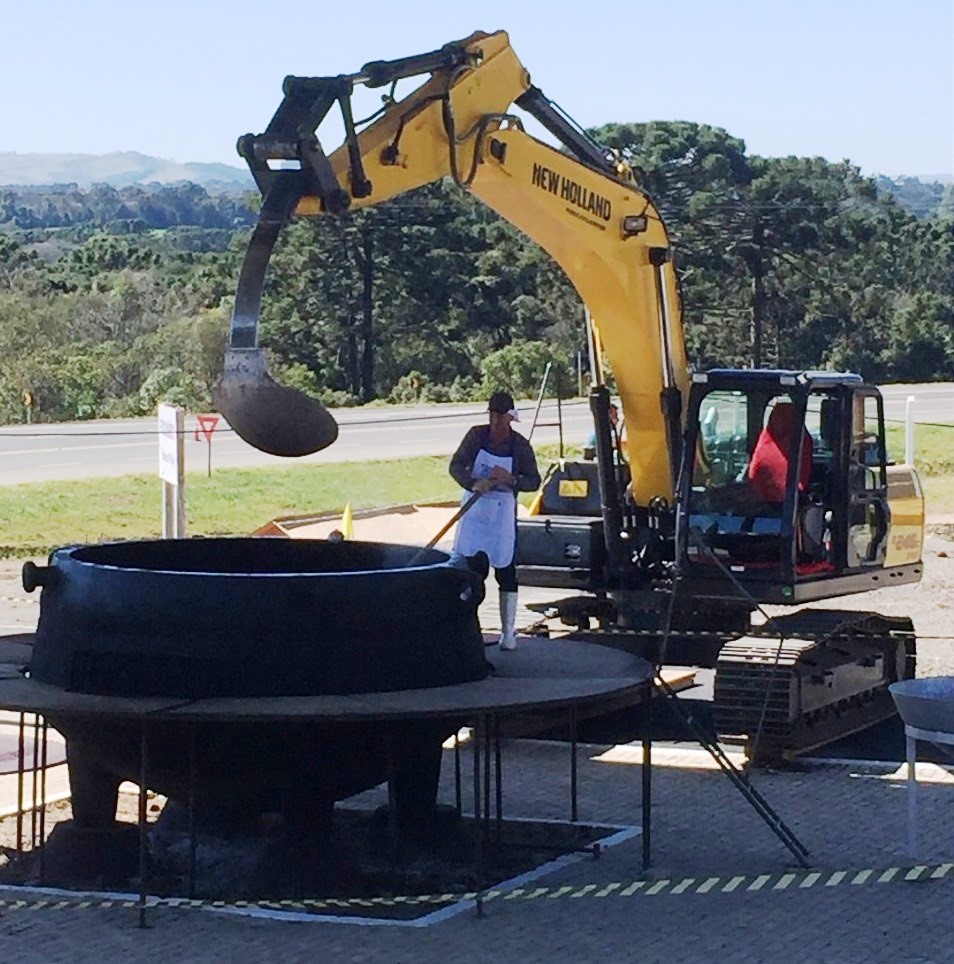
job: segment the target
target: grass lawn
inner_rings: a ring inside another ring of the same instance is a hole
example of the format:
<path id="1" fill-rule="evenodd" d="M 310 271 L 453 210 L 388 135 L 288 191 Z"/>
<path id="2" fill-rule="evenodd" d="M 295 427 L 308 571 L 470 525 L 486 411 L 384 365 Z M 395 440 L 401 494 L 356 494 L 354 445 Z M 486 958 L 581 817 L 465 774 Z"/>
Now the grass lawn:
<path id="1" fill-rule="evenodd" d="M 942 519 L 949 521 L 954 517 L 954 426 L 917 425 L 914 433 L 915 449 L 915 464 L 924 487 L 928 521 Z M 905 439 L 903 425 L 887 425 L 887 446 L 889 459 L 900 462 L 904 460 Z"/>
<path id="2" fill-rule="evenodd" d="M 954 426 L 926 425 L 917 425 L 914 433 L 915 449 L 915 464 L 922 478 L 938 476 L 954 476 Z M 903 426 L 889 424 L 886 428 L 887 451 L 889 459 L 899 462 L 904 460 L 905 439 Z"/>
<path id="3" fill-rule="evenodd" d="M 186 475 L 187 530 L 190 535 L 246 534 L 277 516 L 340 511 L 350 502 L 353 510 L 404 503 L 454 500 L 460 492 L 447 472 L 447 457 L 424 457 L 406 460 L 322 465 L 292 465 L 280 468 L 215 470 L 210 479 L 202 470 Z M 161 534 L 161 483 L 155 474 L 0 487 L 0 557 L 40 556 L 57 546 L 117 539 L 154 538 Z M 929 519 L 954 518 L 954 430 L 918 428 L 917 462 L 925 487 Z M 541 446 L 536 454 L 542 471 L 557 454 L 556 446 Z M 897 439 L 889 438 L 889 453 L 896 458 L 903 454 L 903 435 L 897 452 Z M 568 448 L 567 456 L 579 456 L 579 449 Z"/>
<path id="4" fill-rule="evenodd" d="M 245 534 L 277 516 L 342 509 L 349 501 L 354 509 L 405 502 L 453 499 L 458 490 L 447 472 L 446 458 L 422 458 L 412 460 L 355 464 L 307 465 L 262 469 L 220 469 L 209 478 L 204 472 L 187 473 L 185 486 L 187 530 L 190 535 Z M 41 555 L 54 546 L 82 542 L 158 537 L 161 533 L 162 487 L 157 475 L 128 476 L 0 487 L 0 556 Z"/>
<path id="5" fill-rule="evenodd" d="M 404 503 L 455 500 L 460 491 L 448 473 L 448 457 L 421 457 L 415 459 L 359 463 L 312 465 L 297 464 L 279 468 L 214 470 L 210 478 L 203 470 L 186 474 L 187 531 L 191 535 L 246 534 L 279 516 L 340 511 L 350 502 L 353 510 Z M 161 535 L 162 487 L 156 474 L 0 486 L 0 557 L 38 556 L 62 545 L 119 539 L 154 538 Z M 541 446 L 537 451 L 541 471 L 557 454 L 556 446 Z M 579 456 L 579 450 L 568 449 L 567 454 Z"/>

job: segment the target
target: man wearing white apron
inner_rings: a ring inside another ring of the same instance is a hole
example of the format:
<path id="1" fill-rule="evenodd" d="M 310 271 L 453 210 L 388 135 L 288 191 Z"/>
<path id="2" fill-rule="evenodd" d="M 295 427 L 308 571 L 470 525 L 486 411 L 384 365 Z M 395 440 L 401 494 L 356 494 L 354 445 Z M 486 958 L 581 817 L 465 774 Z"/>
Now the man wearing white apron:
<path id="1" fill-rule="evenodd" d="M 458 521 L 454 549 L 471 560 L 482 552 L 494 568 L 498 585 L 502 631 L 499 640 L 500 649 L 511 650 L 516 649 L 515 626 L 518 587 L 514 560 L 516 536 L 516 492 L 537 490 L 541 482 L 533 451 L 528 441 L 510 426 L 520 419 L 512 396 L 505 392 L 494 392 L 488 404 L 488 424 L 470 428 L 450 462 L 450 474 L 464 490 L 461 500 L 462 506 L 477 492 L 481 496 Z"/>

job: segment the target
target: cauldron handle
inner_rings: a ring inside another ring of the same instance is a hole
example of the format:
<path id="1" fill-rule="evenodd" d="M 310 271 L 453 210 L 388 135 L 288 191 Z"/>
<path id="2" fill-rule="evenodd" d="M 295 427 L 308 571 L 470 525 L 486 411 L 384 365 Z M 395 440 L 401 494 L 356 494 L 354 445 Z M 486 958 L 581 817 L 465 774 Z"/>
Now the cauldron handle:
<path id="1" fill-rule="evenodd" d="M 24 590 L 29 593 L 33 593 L 37 587 L 51 586 L 56 574 L 55 568 L 51 566 L 39 566 L 29 560 L 23 564 L 21 577 Z"/>
<path id="2" fill-rule="evenodd" d="M 458 594 L 463 609 L 468 609 L 472 604 L 476 610 L 483 601 L 485 593 L 485 579 L 480 574 L 466 567 L 452 567 L 445 570 L 459 587 Z"/>

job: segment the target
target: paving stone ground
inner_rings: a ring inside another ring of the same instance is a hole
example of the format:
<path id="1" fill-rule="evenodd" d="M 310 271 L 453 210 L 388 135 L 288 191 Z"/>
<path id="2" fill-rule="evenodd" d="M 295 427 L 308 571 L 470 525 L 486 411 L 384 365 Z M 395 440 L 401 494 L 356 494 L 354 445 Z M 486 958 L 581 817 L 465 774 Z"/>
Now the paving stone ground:
<path id="1" fill-rule="evenodd" d="M 763 772 L 754 777 L 760 791 L 810 852 L 812 876 L 799 869 L 784 846 L 701 751 L 687 747 L 658 753 L 653 771 L 652 866 L 643 873 L 639 836 L 605 851 L 598 860 L 587 855 L 526 886 L 521 893 L 492 897 L 479 918 L 470 905 L 455 917 L 423 927 L 252 919 L 201 909 L 150 908 L 142 930 L 136 908 L 16 909 L 9 905 L 24 892 L 0 888 L 0 959 L 4 961 L 104 961 L 122 956 L 138 961 L 315 961 L 531 961 L 629 959 L 681 961 L 954 961 L 950 909 L 954 889 L 954 834 L 951 829 L 954 779 L 939 767 L 922 766 L 919 815 L 921 848 L 916 862 L 907 855 L 905 838 L 906 786 L 895 766 L 810 763 L 795 771 Z M 563 744 L 512 740 L 503 749 L 504 809 L 507 815 L 565 820 L 569 815 L 569 748 Z M 637 826 L 640 821 L 640 767 L 600 761 L 606 747 L 582 746 L 578 748 L 580 820 Z M 453 766 L 445 760 L 442 798 L 453 800 Z M 464 805 L 470 793 L 468 751 L 464 749 Z M 913 865 L 926 866 L 915 881 L 903 879 Z M 377 802 L 373 790 L 361 803 Z"/>

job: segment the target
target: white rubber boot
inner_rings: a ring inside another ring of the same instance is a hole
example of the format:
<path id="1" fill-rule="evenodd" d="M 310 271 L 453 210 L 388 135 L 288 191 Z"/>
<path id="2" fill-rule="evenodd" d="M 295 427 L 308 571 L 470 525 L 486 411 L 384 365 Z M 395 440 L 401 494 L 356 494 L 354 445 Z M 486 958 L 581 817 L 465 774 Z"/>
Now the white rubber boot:
<path id="1" fill-rule="evenodd" d="M 517 592 L 501 592 L 499 594 L 499 605 L 501 621 L 501 634 L 499 640 L 500 650 L 515 650 L 517 646 L 515 636 L 515 625 L 517 602 L 518 596 Z"/>

